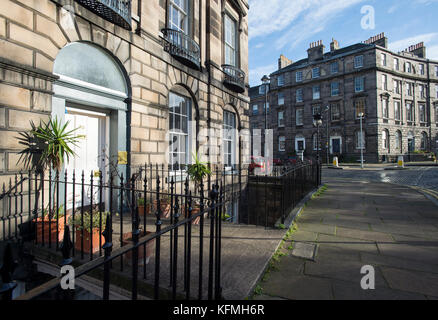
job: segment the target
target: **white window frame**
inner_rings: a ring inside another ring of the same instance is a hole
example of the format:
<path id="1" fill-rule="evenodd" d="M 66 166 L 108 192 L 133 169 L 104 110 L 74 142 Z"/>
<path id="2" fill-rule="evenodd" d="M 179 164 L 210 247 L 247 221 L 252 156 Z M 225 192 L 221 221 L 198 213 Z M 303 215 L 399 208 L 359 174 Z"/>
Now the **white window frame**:
<path id="1" fill-rule="evenodd" d="M 398 58 L 394 58 L 394 70 L 399 71 L 400 67 L 399 60 Z"/>
<path id="2" fill-rule="evenodd" d="M 355 92 L 357 93 L 365 91 L 365 77 L 363 76 L 359 76 L 361 77 L 356 77 L 354 78 Z M 357 82 L 360 81 L 359 83 Z"/>
<path id="3" fill-rule="evenodd" d="M 189 5 L 188 0 L 179 0 L 179 2 L 184 4 L 185 8 L 180 6 L 175 0 L 170 0 L 169 3 L 169 28 L 183 32 L 183 33 L 188 34 L 189 32 L 189 10 Z M 173 16 L 175 12 L 179 15 L 181 15 L 185 18 L 182 19 L 178 18 L 177 20 L 178 22 L 183 21 L 184 27 L 179 24 L 175 24 L 172 20 L 173 20 Z"/>
<path id="4" fill-rule="evenodd" d="M 332 98 L 334 96 L 339 96 L 340 94 L 340 85 L 339 81 L 335 81 L 331 83 L 331 94 Z M 337 84 L 337 88 L 333 88 L 334 84 Z"/>
<path id="5" fill-rule="evenodd" d="M 415 120 L 414 110 L 413 103 L 411 102 L 407 102 L 405 103 L 406 111 L 406 121 L 409 122 L 414 122 Z M 409 105 L 409 109 L 408 107 Z"/>
<path id="6" fill-rule="evenodd" d="M 285 152 L 286 150 L 286 137 L 284 136 L 279 136 L 278 143 L 279 141 L 279 147 L 278 145 L 279 152 Z"/>
<path id="7" fill-rule="evenodd" d="M 320 67 L 314 67 L 316 68 L 312 68 L 312 79 L 316 79 L 320 77 Z"/>
<path id="8" fill-rule="evenodd" d="M 341 119 L 341 111 L 340 104 L 338 103 L 332 103 L 330 106 L 330 117 L 331 121 L 340 121 Z M 337 112 L 335 113 L 333 110 L 334 106 L 338 107 L 337 108 Z M 338 114 L 338 118 L 336 119 L 334 119 L 334 115 Z"/>
<path id="9" fill-rule="evenodd" d="M 300 88 L 296 90 L 296 102 L 299 103 L 303 102 L 304 100 L 304 90 L 301 88 Z M 300 94 L 297 93 L 300 92 Z"/>
<path id="10" fill-rule="evenodd" d="M 284 111 L 278 111 L 278 127 L 285 127 L 284 118 Z"/>
<path id="11" fill-rule="evenodd" d="M 387 66 L 387 55 L 385 53 L 381 53 L 381 62 L 382 66 Z"/>
<path id="12" fill-rule="evenodd" d="M 339 71 L 339 64 L 336 60 L 336 62 L 332 62 L 331 65 L 331 74 L 337 74 Z M 336 66 L 335 68 L 333 67 Z"/>
<path id="13" fill-rule="evenodd" d="M 278 105 L 284 105 L 285 103 L 285 98 L 284 93 L 278 93 Z"/>
<path id="14" fill-rule="evenodd" d="M 258 106 L 259 105 L 256 104 L 252 105 L 252 115 L 258 115 Z"/>
<path id="15" fill-rule="evenodd" d="M 313 100 L 317 100 L 321 99 L 321 88 L 318 84 L 317 86 L 313 86 L 312 89 L 312 94 Z M 315 89 L 317 88 L 318 90 L 316 91 Z"/>
<path id="16" fill-rule="evenodd" d="M 383 100 L 382 98 L 382 115 L 383 119 L 388 119 L 389 117 L 389 99 L 384 98 Z"/>
<path id="17" fill-rule="evenodd" d="M 231 170 L 235 166 L 236 162 L 236 140 L 237 118 L 235 113 L 230 111 L 224 110 L 223 117 L 223 162 L 226 170 Z M 231 164 L 227 162 L 229 155 L 231 158 Z M 231 153 L 227 151 L 230 144 L 231 146 Z M 229 122 L 230 118 L 232 123 Z"/>
<path id="18" fill-rule="evenodd" d="M 190 163 L 191 137 L 191 129 L 190 125 L 191 117 L 192 101 L 190 98 L 171 91 L 169 94 L 169 122 L 171 121 L 173 114 L 173 121 L 172 125 L 169 124 L 169 142 L 172 141 L 174 136 L 177 136 L 178 146 L 177 151 L 174 151 L 169 147 L 168 157 L 169 163 L 175 169 L 174 158 L 174 154 L 177 154 L 179 159 L 181 159 L 180 155 L 184 155 L 184 165 L 188 165 Z M 186 107 L 186 114 L 182 111 L 178 112 L 170 111 L 172 110 L 170 105 L 171 101 L 171 95 L 175 95 L 179 98 L 185 99 Z M 176 128 L 175 123 L 176 116 L 180 117 L 180 124 L 182 127 L 182 121 L 185 120 L 187 121 L 187 132 L 185 132 L 181 129 Z M 183 151 L 180 149 L 182 140 L 179 139 L 184 139 L 185 147 L 186 149 Z M 181 162 L 179 162 L 179 168 L 176 168 L 177 171 L 181 170 Z"/>
<path id="19" fill-rule="evenodd" d="M 235 66 L 237 67 L 237 52 L 238 52 L 237 48 L 238 44 L 237 37 L 237 21 L 233 20 L 235 19 L 227 13 L 225 13 L 224 20 L 224 26 L 225 32 L 224 36 L 225 56 L 225 64 Z M 228 53 L 231 53 L 231 58 Z"/>
<path id="20" fill-rule="evenodd" d="M 387 91 L 388 89 L 388 78 L 386 74 L 382 74 L 382 85 L 383 89 Z"/>
<path id="21" fill-rule="evenodd" d="M 383 130 L 382 133 L 382 146 L 384 150 L 389 150 L 389 135 L 387 131 L 385 130 Z"/>
<path id="22" fill-rule="evenodd" d="M 296 82 L 302 82 L 303 80 L 303 71 L 297 71 L 296 74 Z"/>
<path id="23" fill-rule="evenodd" d="M 277 81 L 277 86 L 282 87 L 280 86 L 284 86 L 284 75 L 282 74 L 278 76 Z"/>
<path id="24" fill-rule="evenodd" d="M 424 104 L 419 104 L 418 108 L 419 110 L 419 119 L 420 123 L 425 123 L 427 122 L 426 105 Z"/>
<path id="25" fill-rule="evenodd" d="M 398 101 L 394 101 L 394 117 L 395 121 L 402 121 L 402 117 L 401 102 L 397 100 Z M 398 113 L 398 117 L 397 115 Z"/>
<path id="26" fill-rule="evenodd" d="M 304 109 L 302 108 L 297 108 L 296 111 L 296 126 L 303 126 L 304 122 Z M 299 113 L 302 116 L 298 117 Z M 302 121 L 297 121 L 300 119 Z"/>
<path id="27" fill-rule="evenodd" d="M 302 151 L 306 150 L 306 141 L 304 137 L 296 137 L 295 140 L 295 149 L 296 151 L 300 151 L 300 149 L 298 147 L 298 142 L 303 142 L 303 147 Z"/>
<path id="28" fill-rule="evenodd" d="M 362 55 L 358 55 L 360 56 L 355 56 L 354 59 L 354 68 L 359 68 L 363 67 L 364 63 L 364 56 Z"/>

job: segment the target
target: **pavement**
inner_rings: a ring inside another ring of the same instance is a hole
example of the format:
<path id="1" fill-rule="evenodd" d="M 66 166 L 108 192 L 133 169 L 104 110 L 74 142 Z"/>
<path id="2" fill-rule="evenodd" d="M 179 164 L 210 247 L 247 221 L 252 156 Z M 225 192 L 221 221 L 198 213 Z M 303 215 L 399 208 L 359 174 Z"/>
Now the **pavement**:
<path id="1" fill-rule="evenodd" d="M 296 230 L 285 242 L 281 250 L 281 256 L 258 284 L 255 300 L 300 300 L 304 299 L 331 300 L 371 300 L 438 299 L 438 207 L 426 196 L 410 187 L 362 180 L 343 179 L 339 177 L 325 178 L 328 189 L 321 195 L 311 200 L 296 221 Z M 370 274 L 361 274 L 362 266 L 373 266 L 375 284 L 374 289 L 363 290 L 361 286 L 362 278 Z"/>

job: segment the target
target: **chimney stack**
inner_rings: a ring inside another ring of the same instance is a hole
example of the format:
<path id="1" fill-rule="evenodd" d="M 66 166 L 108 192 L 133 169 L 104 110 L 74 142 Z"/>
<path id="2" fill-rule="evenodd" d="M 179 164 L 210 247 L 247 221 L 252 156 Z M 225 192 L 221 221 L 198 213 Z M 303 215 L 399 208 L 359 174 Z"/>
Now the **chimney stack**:
<path id="1" fill-rule="evenodd" d="M 323 58 L 325 46 L 323 45 L 323 41 L 321 40 L 318 41 L 310 43 L 310 48 L 306 51 L 308 52 L 308 56 L 309 62 L 322 59 Z"/>
<path id="2" fill-rule="evenodd" d="M 339 49 L 340 48 L 339 45 L 338 41 L 332 38 L 332 41 L 330 45 L 330 51 L 333 52 Z"/>
<path id="3" fill-rule="evenodd" d="M 381 47 L 388 48 L 388 38 L 386 37 L 385 36 L 384 32 L 374 36 L 370 37 L 368 40 L 364 41 L 365 44 L 374 44 Z"/>
<path id="4" fill-rule="evenodd" d="M 282 54 L 281 54 L 279 59 L 278 60 L 278 68 L 279 70 L 288 66 L 292 64 L 293 62 L 293 61 L 287 58 Z"/>
<path id="5" fill-rule="evenodd" d="M 424 46 L 424 42 L 422 42 L 415 45 L 410 46 L 406 51 L 407 51 L 416 56 L 420 58 L 426 58 L 426 47 Z"/>

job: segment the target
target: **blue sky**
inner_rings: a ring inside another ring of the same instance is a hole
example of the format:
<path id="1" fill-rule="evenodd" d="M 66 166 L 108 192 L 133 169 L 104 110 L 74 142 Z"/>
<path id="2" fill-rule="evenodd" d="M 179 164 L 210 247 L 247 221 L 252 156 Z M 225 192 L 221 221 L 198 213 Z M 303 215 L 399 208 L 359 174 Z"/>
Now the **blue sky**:
<path id="1" fill-rule="evenodd" d="M 427 57 L 438 61 L 438 0 L 249 0 L 250 9 L 249 14 L 249 78 L 251 86 L 260 84 L 260 80 L 263 74 L 269 74 L 277 69 L 277 61 L 281 53 L 295 62 L 306 57 L 310 42 L 323 40 L 326 50 L 330 50 L 330 44 L 332 37 L 337 40 L 342 48 L 365 40 L 384 31 L 389 40 L 389 49 L 397 52 L 422 41 L 426 44 Z M 375 17 L 375 24 L 374 29 L 363 29 L 361 23 L 364 16 L 360 10 L 365 6 L 370 6 L 374 9 Z"/>

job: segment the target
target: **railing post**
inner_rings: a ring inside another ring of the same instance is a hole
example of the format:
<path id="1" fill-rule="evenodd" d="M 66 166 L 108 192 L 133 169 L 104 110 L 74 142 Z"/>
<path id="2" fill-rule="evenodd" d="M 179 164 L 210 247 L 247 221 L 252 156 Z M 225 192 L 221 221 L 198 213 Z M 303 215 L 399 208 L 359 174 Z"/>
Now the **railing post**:
<path id="1" fill-rule="evenodd" d="M 73 244 L 70 237 L 70 233 L 69 226 L 65 224 L 64 231 L 64 235 L 62 243 L 60 245 L 60 249 L 62 253 L 63 259 L 59 266 L 63 267 L 69 265 L 71 265 L 72 261 L 71 255 L 71 251 L 73 247 Z M 73 300 L 75 292 L 74 289 L 67 289 L 61 288 L 62 292 L 63 299 L 66 300 Z"/>
<path id="2" fill-rule="evenodd" d="M 0 295 L 2 295 L 2 300 L 7 301 L 13 300 L 12 299 L 13 290 L 17 287 L 17 283 L 12 280 L 12 274 L 16 266 L 16 264 L 13 259 L 11 245 L 9 242 L 6 245 L 3 257 L 3 264 L 0 270 L 3 285 L 0 289 Z"/>
<path id="3" fill-rule="evenodd" d="M 216 216 L 217 221 L 216 226 L 216 231 L 215 240 L 216 244 L 215 253 L 215 300 L 221 300 L 222 290 L 220 283 L 221 275 L 220 276 L 221 270 L 221 238 L 222 216 L 222 211 L 224 207 L 224 187 L 221 181 L 221 186 L 219 191 L 219 185 L 216 185 L 217 191 L 220 196 L 217 203 Z"/>
<path id="4" fill-rule="evenodd" d="M 218 194 L 214 184 L 210 193 L 210 199 L 211 203 L 210 208 L 210 244 L 209 261 L 209 265 L 208 288 L 208 300 L 213 300 L 213 289 L 214 261 L 214 245 L 215 217 L 215 213 L 216 201 Z"/>
<path id="5" fill-rule="evenodd" d="M 173 261 L 172 272 L 172 299 L 174 300 L 176 299 L 177 277 L 178 254 L 178 227 L 176 227 L 174 232 L 173 245 L 173 256 L 172 263 Z M 179 208 L 180 210 L 179 203 L 179 197 L 176 195 L 174 211 L 174 225 L 177 225 L 179 220 L 180 215 Z"/>
<path id="6" fill-rule="evenodd" d="M 132 228 L 132 238 L 134 247 L 132 251 L 132 300 L 137 300 L 137 290 L 138 268 L 138 249 L 137 245 L 139 240 L 139 234 L 140 234 L 138 218 L 138 207 L 135 200 L 135 180 L 132 176 L 131 183 L 131 206 Z M 129 185 L 129 183 L 126 184 Z"/>
<path id="7" fill-rule="evenodd" d="M 204 185 L 202 180 L 201 179 L 200 186 L 200 210 L 201 214 L 200 218 L 200 222 L 199 249 L 199 272 L 198 293 L 198 299 L 202 301 L 203 279 L 203 251 L 204 245 L 203 247 L 204 227 Z"/>
<path id="8" fill-rule="evenodd" d="M 161 236 L 158 236 L 155 240 L 156 244 L 155 257 L 155 268 L 154 291 L 154 299 L 157 300 L 159 299 L 159 291 L 160 269 L 160 244 Z M 157 166 L 156 175 L 157 173 L 156 186 L 156 198 L 157 202 L 156 221 L 156 234 L 160 233 L 162 224 L 161 217 L 162 212 L 161 212 L 160 189 L 160 178 Z"/>
<path id="9" fill-rule="evenodd" d="M 112 242 L 112 218 L 110 213 L 106 218 L 106 223 L 104 232 L 102 233 L 103 237 L 104 235 L 105 243 L 102 248 L 104 249 L 104 257 L 105 261 L 104 268 L 104 272 L 103 295 L 103 300 L 109 300 L 110 278 L 110 267 L 111 263 L 110 258 L 113 245 Z M 111 177 L 111 187 L 112 185 L 112 175 Z"/>
<path id="10" fill-rule="evenodd" d="M 169 246 L 170 250 L 169 251 L 170 255 L 169 260 L 170 280 L 169 287 L 172 286 L 173 282 L 173 229 L 170 230 L 170 235 L 169 240 L 170 238 Z M 174 225 L 174 217 L 175 213 L 174 208 L 174 177 L 172 176 L 170 183 L 170 192 L 171 196 L 170 201 L 170 225 Z"/>

